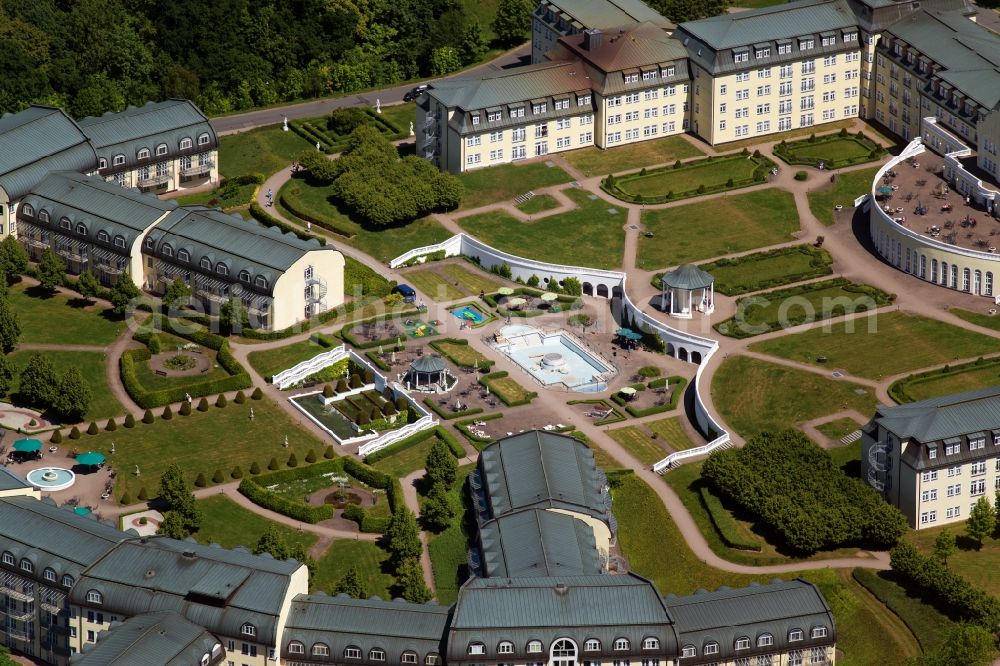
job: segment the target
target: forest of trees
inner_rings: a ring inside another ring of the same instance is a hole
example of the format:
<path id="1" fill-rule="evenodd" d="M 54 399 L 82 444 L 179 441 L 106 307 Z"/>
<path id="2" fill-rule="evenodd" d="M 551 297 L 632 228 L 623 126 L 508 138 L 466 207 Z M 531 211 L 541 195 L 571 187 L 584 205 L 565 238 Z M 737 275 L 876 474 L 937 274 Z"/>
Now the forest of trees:
<path id="1" fill-rule="evenodd" d="M 534 0 L 497 0 L 497 20 L 486 26 L 468 10 L 471 0 L 232 0 L 155 2 L 151 0 L 0 0 L 0 113 L 17 111 L 34 102 L 59 106 L 78 119 L 170 97 L 192 98 L 209 116 L 280 102 L 393 84 L 419 76 L 443 74 L 483 59 L 488 51 L 487 34 L 492 27 L 499 36 L 495 46 L 506 47 L 527 36 L 531 22 L 521 14 L 534 8 Z M 675 21 L 719 13 L 725 6 L 724 0 L 650 0 L 650 4 Z"/>

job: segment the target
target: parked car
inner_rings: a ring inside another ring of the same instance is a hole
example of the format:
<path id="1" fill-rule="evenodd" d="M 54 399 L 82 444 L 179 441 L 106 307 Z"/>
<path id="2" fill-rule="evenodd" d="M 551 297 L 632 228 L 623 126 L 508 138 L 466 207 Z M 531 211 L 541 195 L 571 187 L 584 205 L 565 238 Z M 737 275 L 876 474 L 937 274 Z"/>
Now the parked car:
<path id="1" fill-rule="evenodd" d="M 406 102 L 414 101 L 424 92 L 429 89 L 430 86 L 427 84 L 420 84 L 415 87 L 404 95 L 403 100 Z"/>
<path id="2" fill-rule="evenodd" d="M 413 303 L 416 299 L 416 293 L 413 288 L 406 284 L 399 284 L 395 289 L 396 292 L 402 295 L 405 303 Z"/>

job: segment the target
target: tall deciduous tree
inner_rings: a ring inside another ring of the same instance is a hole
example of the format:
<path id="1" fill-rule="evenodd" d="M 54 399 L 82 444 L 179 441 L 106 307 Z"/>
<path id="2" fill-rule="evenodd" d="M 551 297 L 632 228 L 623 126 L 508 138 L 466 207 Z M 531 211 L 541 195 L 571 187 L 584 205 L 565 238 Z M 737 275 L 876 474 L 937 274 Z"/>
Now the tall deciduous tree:
<path id="1" fill-rule="evenodd" d="M 66 269 L 66 264 L 58 254 L 50 248 L 46 248 L 43 252 L 38 263 L 37 270 L 39 281 L 42 287 L 50 291 L 54 291 L 58 287 L 62 285 L 65 279 Z"/>
<path id="2" fill-rule="evenodd" d="M 419 529 L 413 513 L 407 509 L 403 508 L 395 512 L 390 519 L 385 534 L 387 545 L 393 564 L 398 567 L 403 561 L 409 558 L 418 558 L 423 550 L 419 537 Z"/>
<path id="3" fill-rule="evenodd" d="M 996 527 L 996 512 L 993 507 L 985 498 L 981 497 L 976 503 L 970 511 L 970 515 L 966 522 L 966 530 L 968 535 L 973 539 L 977 541 L 978 548 L 982 547 L 983 539 L 990 535 Z"/>
<path id="4" fill-rule="evenodd" d="M 936 537 L 934 543 L 933 550 L 935 557 L 943 563 L 947 563 L 948 558 L 956 552 L 957 548 L 955 535 L 949 530 L 945 530 Z"/>
<path id="5" fill-rule="evenodd" d="M 0 244 L 0 270 L 8 276 L 19 275 L 26 272 L 29 262 L 29 258 L 27 252 L 18 240 L 14 237 L 8 234 Z"/>
<path id="6" fill-rule="evenodd" d="M 15 368 L 8 357 L 4 355 L 0 355 L 0 395 L 7 395 L 13 387 L 13 381 L 16 374 Z"/>
<path id="7" fill-rule="evenodd" d="M 337 594 L 346 594 L 354 598 L 361 599 L 366 599 L 369 595 L 367 588 L 361 578 L 359 570 L 356 566 L 352 566 L 339 581 L 334 591 Z"/>
<path id="8" fill-rule="evenodd" d="M 512 45 L 524 40 L 530 35 L 532 14 L 535 5 L 529 0 L 499 0 L 496 7 L 496 13 L 492 25 L 499 41 L 505 45 Z"/>
<path id="9" fill-rule="evenodd" d="M 191 288 L 180 277 L 176 277 L 168 286 L 162 298 L 163 303 L 167 308 L 171 308 L 184 305 L 192 292 Z"/>
<path id="10" fill-rule="evenodd" d="M 289 549 L 284 537 L 275 525 L 270 525 L 261 536 L 253 551 L 255 554 L 268 553 L 278 560 L 286 560 L 289 556 Z"/>
<path id="11" fill-rule="evenodd" d="M 5 354 L 12 352 L 16 347 L 18 343 L 21 331 L 18 315 L 11 306 L 7 298 L 0 296 L 0 349 Z"/>
<path id="12" fill-rule="evenodd" d="M 423 571 L 419 559 L 415 558 L 406 558 L 397 569 L 396 579 L 400 595 L 404 599 L 413 603 L 424 603 L 430 600 L 432 595 L 424 580 Z"/>
<path id="13" fill-rule="evenodd" d="M 425 462 L 425 469 L 426 477 L 430 485 L 442 485 L 446 489 L 453 485 L 457 477 L 458 463 L 445 442 L 436 439 L 428 453 Z"/>
<path id="14" fill-rule="evenodd" d="M 101 286 L 99 281 L 90 271 L 86 271 L 79 276 L 77 283 L 76 289 L 84 298 L 91 299 L 96 297 L 101 291 Z"/>
<path id="15" fill-rule="evenodd" d="M 30 405 L 45 409 L 51 405 L 58 387 L 58 377 L 54 366 L 50 358 L 41 354 L 35 353 L 30 356 L 28 361 L 21 373 L 18 393 L 20 400 Z"/>
<path id="16" fill-rule="evenodd" d="M 160 532 L 174 538 L 184 538 L 197 531 L 200 526 L 201 516 L 192 493 L 179 466 L 172 464 L 161 476 L 159 490 L 159 498 L 167 505 L 168 509 L 163 523 L 160 528 Z"/>
<path id="17" fill-rule="evenodd" d="M 58 389 L 54 396 L 52 407 L 69 421 L 73 422 L 82 420 L 86 415 L 90 407 L 92 396 L 91 390 L 79 369 L 74 366 L 68 368 L 59 380 Z"/>
<path id="18" fill-rule="evenodd" d="M 113 313 L 119 316 L 124 316 L 133 305 L 135 300 L 141 296 L 141 293 L 128 274 L 122 274 L 119 279 L 112 288 L 110 298 L 113 307 L 112 309 Z"/>
<path id="19" fill-rule="evenodd" d="M 426 528 L 433 531 L 438 532 L 447 528 L 455 514 L 445 487 L 439 483 L 433 485 L 422 506 L 421 518 Z"/>

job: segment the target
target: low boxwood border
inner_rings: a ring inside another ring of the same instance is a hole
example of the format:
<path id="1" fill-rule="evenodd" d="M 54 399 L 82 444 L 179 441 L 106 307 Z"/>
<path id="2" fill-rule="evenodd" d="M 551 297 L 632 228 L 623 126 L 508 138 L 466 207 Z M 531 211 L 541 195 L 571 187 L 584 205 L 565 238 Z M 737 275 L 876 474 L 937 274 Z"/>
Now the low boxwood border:
<path id="1" fill-rule="evenodd" d="M 343 459 L 336 459 L 305 466 L 262 475 L 255 477 L 245 476 L 239 486 L 239 492 L 248 498 L 254 504 L 300 521 L 313 524 L 332 518 L 335 513 L 335 507 L 327 504 L 315 507 L 299 501 L 290 500 L 268 489 L 269 486 L 329 472 L 344 471 Z"/>
<path id="2" fill-rule="evenodd" d="M 322 219 L 312 214 L 304 212 L 296 198 L 300 192 L 299 184 L 293 181 L 289 181 L 279 192 L 279 202 L 288 212 L 303 221 L 311 223 L 349 240 L 354 238 L 356 234 L 352 231 L 340 227 L 334 223 L 326 219 Z"/>
<path id="3" fill-rule="evenodd" d="M 326 245 L 327 241 L 326 238 L 308 233 L 284 222 L 266 212 L 255 200 L 250 205 L 249 211 L 251 216 L 258 222 L 267 227 L 275 227 L 279 229 L 284 233 L 292 233 L 301 240 L 316 240 L 322 245 Z"/>
<path id="4" fill-rule="evenodd" d="M 485 438 L 479 437 L 469 432 L 468 427 L 476 421 L 488 421 L 502 418 L 504 414 L 500 412 L 490 414 L 480 415 L 475 418 L 470 418 L 454 422 L 454 427 L 478 450 L 483 449 L 482 445 L 492 443 L 494 438 Z"/>
<path id="5" fill-rule="evenodd" d="M 906 391 L 910 386 L 917 385 L 925 382 L 959 374 L 975 369 L 980 369 L 992 367 L 1000 368 L 1000 358 L 985 359 L 981 357 L 975 361 L 965 363 L 957 365 L 947 365 L 937 369 L 909 375 L 894 382 L 888 389 L 889 396 L 898 403 L 903 404 L 917 401 Z"/>
<path id="6" fill-rule="evenodd" d="M 465 455 L 464 449 L 450 432 L 441 426 L 420 431 L 389 446 L 369 454 L 365 458 L 366 464 L 372 464 L 417 445 L 436 435 L 445 442 L 453 456 L 460 459 Z"/>
<path id="7" fill-rule="evenodd" d="M 848 133 L 845 128 L 837 133 L 819 136 L 813 135 L 806 139 L 787 142 L 783 140 L 774 146 L 773 154 L 780 159 L 790 165 L 797 165 L 816 166 L 818 162 L 823 161 L 826 169 L 832 169 L 874 161 L 882 157 L 886 151 L 880 144 L 869 138 L 860 131 L 855 134 Z M 821 146 L 826 143 L 845 140 L 852 140 L 868 151 L 866 156 L 849 159 L 834 160 L 817 158 L 796 157 L 795 148 L 801 146 Z"/>
<path id="8" fill-rule="evenodd" d="M 685 390 L 688 380 L 683 377 L 674 375 L 655 379 L 645 384 L 635 384 L 631 386 L 638 391 L 661 388 L 670 385 L 675 386 L 671 394 L 670 400 L 663 405 L 656 405 L 643 409 L 638 409 L 629 403 L 620 392 L 616 392 L 610 396 L 612 401 L 621 406 L 632 416 L 637 418 L 665 412 L 676 409 L 678 403 Z"/>
<path id="9" fill-rule="evenodd" d="M 800 253 L 810 257 L 810 269 L 800 273 L 783 276 L 775 279 L 747 284 L 729 285 L 716 281 L 714 290 L 728 296 L 734 296 L 756 291 L 777 287 L 827 275 L 832 273 L 832 257 L 828 251 L 808 244 L 803 244 L 755 253 L 732 259 L 723 259 L 700 265 L 701 269 L 711 273 L 721 268 L 738 266 L 774 257 L 782 257 Z M 662 279 L 662 274 L 655 277 Z"/>
<path id="10" fill-rule="evenodd" d="M 445 351 L 441 349 L 440 345 L 445 343 L 462 346 L 468 346 L 469 342 L 463 339 L 449 338 L 438 338 L 440 339 L 430 341 L 429 346 L 456 365 L 463 368 L 473 368 L 473 365 L 465 365 L 449 354 Z M 495 361 L 486 357 L 479 365 L 479 369 L 486 369 L 495 365 Z"/>
<path id="11" fill-rule="evenodd" d="M 701 501 L 707 512 L 716 531 L 725 546 L 733 549 L 759 552 L 763 549 L 759 542 L 744 541 L 739 533 L 735 522 L 731 515 L 725 510 L 720 499 L 713 494 L 706 486 L 702 486 L 699 491 Z"/>
<path id="12" fill-rule="evenodd" d="M 480 407 L 473 408 L 455 412 L 445 411 L 433 399 L 429 397 L 424 399 L 423 403 L 443 420 L 452 420 L 482 413 L 484 409 Z"/>
<path id="13" fill-rule="evenodd" d="M 508 407 L 513 407 L 530 404 L 533 399 L 539 395 L 534 391 L 529 391 L 526 398 L 509 402 L 502 393 L 493 390 L 493 395 L 495 395 Z M 479 378 L 479 383 L 485 387 L 490 388 L 489 382 L 496 379 L 508 378 L 509 374 L 507 371 L 499 371 L 484 375 Z"/>
<path id="14" fill-rule="evenodd" d="M 839 287 L 848 292 L 868 295 L 875 302 L 875 309 L 891 304 L 897 296 L 867 284 L 856 283 L 846 278 L 835 278 L 830 280 L 826 280 L 763 293 L 749 298 L 762 297 L 774 301 L 834 287 Z M 781 323 L 775 321 L 758 324 L 753 326 L 762 330 L 748 331 L 735 325 L 737 318 L 732 317 L 717 323 L 713 327 L 717 332 L 728 337 L 739 339 L 754 337 L 780 329 Z M 828 312 L 813 313 L 814 318 L 810 321 L 821 321 L 845 315 L 842 307 L 838 307 Z M 800 312 L 786 322 L 790 328 L 807 322 L 806 312 Z M 735 305 L 739 313 L 743 299 L 739 299 Z M 867 312 L 871 310 L 857 310 Z"/>
<path id="15" fill-rule="evenodd" d="M 627 418 L 615 407 L 603 399 L 591 399 L 589 400 L 572 400 L 567 402 L 567 405 L 583 404 L 600 405 L 605 406 L 612 411 L 610 417 L 593 422 L 595 426 L 608 425 L 627 420 Z"/>

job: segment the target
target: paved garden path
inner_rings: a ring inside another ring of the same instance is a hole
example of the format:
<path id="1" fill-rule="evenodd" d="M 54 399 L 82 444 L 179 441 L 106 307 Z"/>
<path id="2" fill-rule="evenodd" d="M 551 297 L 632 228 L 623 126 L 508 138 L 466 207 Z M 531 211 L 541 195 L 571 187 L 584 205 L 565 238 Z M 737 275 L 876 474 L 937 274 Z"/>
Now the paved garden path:
<path id="1" fill-rule="evenodd" d="M 823 448 L 837 448 L 844 445 L 840 440 L 832 440 L 818 430 L 817 426 L 830 422 L 845 418 L 851 419 L 858 424 L 858 428 L 869 420 L 871 416 L 866 416 L 852 409 L 847 409 L 803 422 L 797 424 L 797 427 L 801 429 L 815 442 Z"/>
<path id="2" fill-rule="evenodd" d="M 404 501 L 407 507 L 416 516 L 420 516 L 420 505 L 416 487 L 416 482 L 425 475 L 425 469 L 418 469 L 400 479 L 403 492 Z M 429 535 L 427 531 L 421 530 L 419 534 L 421 543 L 421 552 L 420 561 L 426 585 L 436 597 L 436 586 L 433 574 L 433 569 L 428 547 Z"/>

